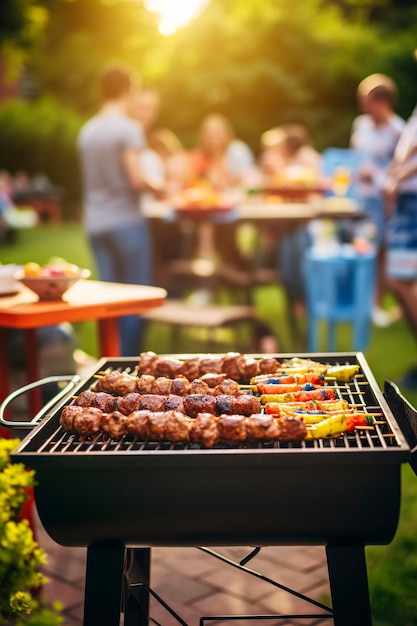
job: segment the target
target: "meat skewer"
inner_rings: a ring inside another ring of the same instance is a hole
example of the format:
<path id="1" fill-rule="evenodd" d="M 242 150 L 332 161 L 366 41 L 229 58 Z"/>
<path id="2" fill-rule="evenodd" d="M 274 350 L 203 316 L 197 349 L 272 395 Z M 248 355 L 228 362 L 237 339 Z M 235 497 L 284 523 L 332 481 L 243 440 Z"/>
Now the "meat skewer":
<path id="1" fill-rule="evenodd" d="M 161 376 L 146 375 L 136 376 L 115 370 L 107 374 L 100 376 L 92 389 L 98 392 L 100 391 L 117 395 L 123 395 L 134 392 L 145 394 L 167 395 L 172 394 L 180 396 L 184 396 L 197 393 L 217 395 L 224 394 L 237 396 L 243 393 L 238 383 L 225 375 L 217 374 L 204 375 L 200 378 L 190 380 L 181 375 L 173 379 Z"/>
<path id="2" fill-rule="evenodd" d="M 195 417 L 199 412 L 212 413 L 216 415 L 225 414 L 241 414 L 246 416 L 261 412 L 261 404 L 259 398 L 248 394 L 242 394 L 238 396 L 232 396 L 225 394 L 214 395 L 208 394 L 190 394 L 183 397 L 172 394 L 165 395 L 141 394 L 133 391 L 122 396 L 116 396 L 103 392 L 96 392 L 89 390 L 80 393 L 73 403 L 76 406 L 98 408 L 104 412 L 109 413 L 116 411 L 126 415 L 136 410 L 148 410 L 152 412 L 158 412 L 170 410 L 177 410 L 183 412 L 190 417 Z"/>
<path id="3" fill-rule="evenodd" d="M 273 357 L 250 358 L 240 353 L 230 352 L 223 355 L 212 355 L 198 356 L 182 360 L 177 358 L 159 357 L 153 352 L 145 352 L 140 354 L 139 363 L 137 369 L 139 374 L 149 374 L 157 377 L 162 376 L 173 378 L 181 374 L 190 380 L 208 374 L 225 374 L 230 378 L 236 381 L 247 382 L 253 377 L 262 374 L 274 374 L 280 365 L 277 359 Z"/>
<path id="4" fill-rule="evenodd" d="M 191 442 L 210 448 L 217 444 L 239 444 L 253 442 L 278 441 L 301 441 L 307 436 L 307 430 L 302 418 L 284 416 L 280 418 L 260 413 L 248 416 L 240 415 L 223 415 L 218 416 L 208 413 L 199 413 L 194 420 L 179 411 L 167 411 L 153 412 L 145 410 L 134 411 L 127 416 L 117 411 L 110 413 L 104 413 L 100 409 L 70 405 L 63 407 L 59 422 L 65 431 L 87 438 L 97 436 L 100 430 L 116 441 L 128 434 L 145 441 Z"/>

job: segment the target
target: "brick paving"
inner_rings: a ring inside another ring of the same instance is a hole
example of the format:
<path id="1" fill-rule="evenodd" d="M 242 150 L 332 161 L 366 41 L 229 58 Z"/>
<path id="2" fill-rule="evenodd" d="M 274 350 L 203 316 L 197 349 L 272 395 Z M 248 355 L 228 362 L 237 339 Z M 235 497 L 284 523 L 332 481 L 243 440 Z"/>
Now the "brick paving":
<path id="1" fill-rule="evenodd" d="M 233 616 L 234 619 L 204 620 L 204 626 L 220 625 L 235 626 L 258 626 L 265 624 L 276 626 L 314 626 L 320 624 L 333 626 L 333 620 L 320 618 L 266 619 L 238 619 L 238 616 L 267 616 L 283 614 L 322 614 L 323 610 L 289 593 L 245 572 L 239 570 L 196 548 L 152 548 L 151 587 L 175 612 L 189 626 L 199 626 L 201 617 Z M 260 552 L 246 567 L 328 606 L 330 593 L 324 546 L 279 546 L 262 548 Z M 86 548 L 64 548 L 51 540 L 36 515 L 36 539 L 49 557 L 43 571 L 49 580 L 42 592 L 43 599 L 47 602 L 59 600 L 63 607 L 64 626 L 82 626 L 83 614 Z M 162 626 L 174 626 L 179 623 L 152 597 L 150 603 L 150 623 Z M 239 561 L 252 551 L 252 547 L 222 547 L 211 549 L 234 561 Z"/>

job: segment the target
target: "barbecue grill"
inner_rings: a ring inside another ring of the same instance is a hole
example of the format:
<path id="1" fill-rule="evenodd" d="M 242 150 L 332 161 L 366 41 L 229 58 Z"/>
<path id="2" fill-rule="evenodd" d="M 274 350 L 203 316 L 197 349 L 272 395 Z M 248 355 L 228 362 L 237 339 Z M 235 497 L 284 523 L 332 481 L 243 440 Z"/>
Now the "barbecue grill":
<path id="1" fill-rule="evenodd" d="M 243 446 L 219 445 L 207 450 L 195 444 L 147 442 L 125 437 L 116 442 L 99 435 L 92 441 L 84 441 L 64 431 L 59 424 L 60 411 L 76 395 L 89 388 L 101 372 L 115 369 L 133 373 L 138 359 L 103 358 L 88 380 L 76 382 L 50 407 L 33 420 L 34 428 L 24 439 L 11 458 L 36 470 L 35 498 L 40 518 L 49 535 L 63 546 L 88 546 L 84 626 L 119 624 L 121 597 L 128 594 L 125 580 L 127 546 L 135 548 L 129 569 L 140 583 L 133 595 L 140 596 L 131 614 L 139 617 L 135 623 L 148 624 L 147 603 L 137 589 L 149 589 L 149 548 L 153 546 L 217 546 L 326 545 L 333 608 L 324 607 L 336 625 L 371 624 L 364 545 L 391 543 L 398 524 L 401 488 L 401 463 L 413 461 L 411 450 L 417 443 L 417 419 L 413 410 L 390 382 L 382 394 L 362 353 L 318 354 L 301 355 L 330 365 L 359 364 L 361 377 L 335 388 L 338 396 L 368 413 L 378 414 L 377 423 L 371 430 L 358 430 L 335 439 L 247 444 Z M 125 624 L 130 624 L 129 612 L 130 600 L 125 607 Z M 278 361 L 294 355 L 279 353 Z"/>

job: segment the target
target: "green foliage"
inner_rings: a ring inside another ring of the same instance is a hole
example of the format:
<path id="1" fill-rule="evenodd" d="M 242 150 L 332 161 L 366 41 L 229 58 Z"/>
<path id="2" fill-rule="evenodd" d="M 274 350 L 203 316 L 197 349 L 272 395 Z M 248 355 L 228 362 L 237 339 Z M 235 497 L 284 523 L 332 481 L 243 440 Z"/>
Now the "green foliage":
<path id="1" fill-rule="evenodd" d="M 0 107 L 0 143 L 2 147 L 0 155 L 0 168 L 4 168 L 13 173 L 22 169 L 26 170 L 30 176 L 39 173 L 45 173 L 54 184 L 63 187 L 65 191 L 65 199 L 69 202 L 79 197 L 80 187 L 78 155 L 76 149 L 76 139 L 81 123 L 81 118 L 72 110 L 61 106 L 54 100 L 46 97 L 33 103 L 21 100 L 8 101 Z"/>
<path id="2" fill-rule="evenodd" d="M 50 6 L 50 20 L 45 32 L 43 41 L 33 62 L 34 67 L 45 91 L 53 94 L 63 105 L 71 107 L 85 114 L 93 112 L 98 104 L 96 85 L 98 71 L 104 63 L 111 61 L 128 64 L 141 73 L 161 38 L 157 31 L 155 18 L 146 11 L 142 2 L 127 0 L 104 1 L 100 0 L 55 0 Z"/>
<path id="3" fill-rule="evenodd" d="M 63 621 L 55 610 L 40 608 L 38 600 L 31 594 L 47 581 L 38 569 L 45 562 L 46 556 L 34 539 L 28 520 L 18 518 L 22 507 L 27 497 L 27 489 L 34 484 L 34 472 L 26 469 L 23 464 L 10 464 L 10 454 L 20 441 L 0 439 L 0 624 L 10 624 L 12 619 L 15 626 L 32 625 L 56 626 Z"/>
<path id="4" fill-rule="evenodd" d="M 356 88 L 361 79 L 372 72 L 385 72 L 397 82 L 400 95 L 397 110 L 406 119 L 415 105 L 417 65 L 413 56 L 417 23 L 417 4 L 411 0 L 300 0 L 296 7 L 291 0 L 232 0 L 212 0 L 196 20 L 170 37 L 163 37 L 157 32 L 155 16 L 147 12 L 143 2 L 127 0 L 8 0 L 1 7 L 12 7 L 38 36 L 31 38 L 29 68 L 37 76 L 44 98 L 38 102 L 14 104 L 0 108 L 0 166 L 12 170 L 25 169 L 32 173 L 43 171 L 57 184 L 64 187 L 68 203 L 79 202 L 80 186 L 75 140 L 80 125 L 98 106 L 96 76 L 102 64 L 111 60 L 129 64 L 142 74 L 143 82 L 159 89 L 163 98 L 159 123 L 174 130 L 188 148 L 196 143 L 199 122 L 206 113 L 216 110 L 230 117 L 238 135 L 258 153 L 260 136 L 267 128 L 287 122 L 302 122 L 307 126 L 318 149 L 348 144 L 353 119 L 357 115 Z M 12 28 L 4 43 L 27 57 L 27 47 L 17 41 Z"/>

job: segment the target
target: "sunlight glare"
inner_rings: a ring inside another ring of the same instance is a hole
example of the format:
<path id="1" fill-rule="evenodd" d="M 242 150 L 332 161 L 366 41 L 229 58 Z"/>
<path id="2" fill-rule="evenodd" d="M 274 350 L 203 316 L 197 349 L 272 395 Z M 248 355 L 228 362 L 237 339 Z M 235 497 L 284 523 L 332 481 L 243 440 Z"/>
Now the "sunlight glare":
<path id="1" fill-rule="evenodd" d="M 149 11 L 157 13 L 160 16 L 158 26 L 160 33 L 167 36 L 172 34 L 178 29 L 188 24 L 192 19 L 196 18 L 207 5 L 210 0 L 145 0 L 145 6 Z"/>

